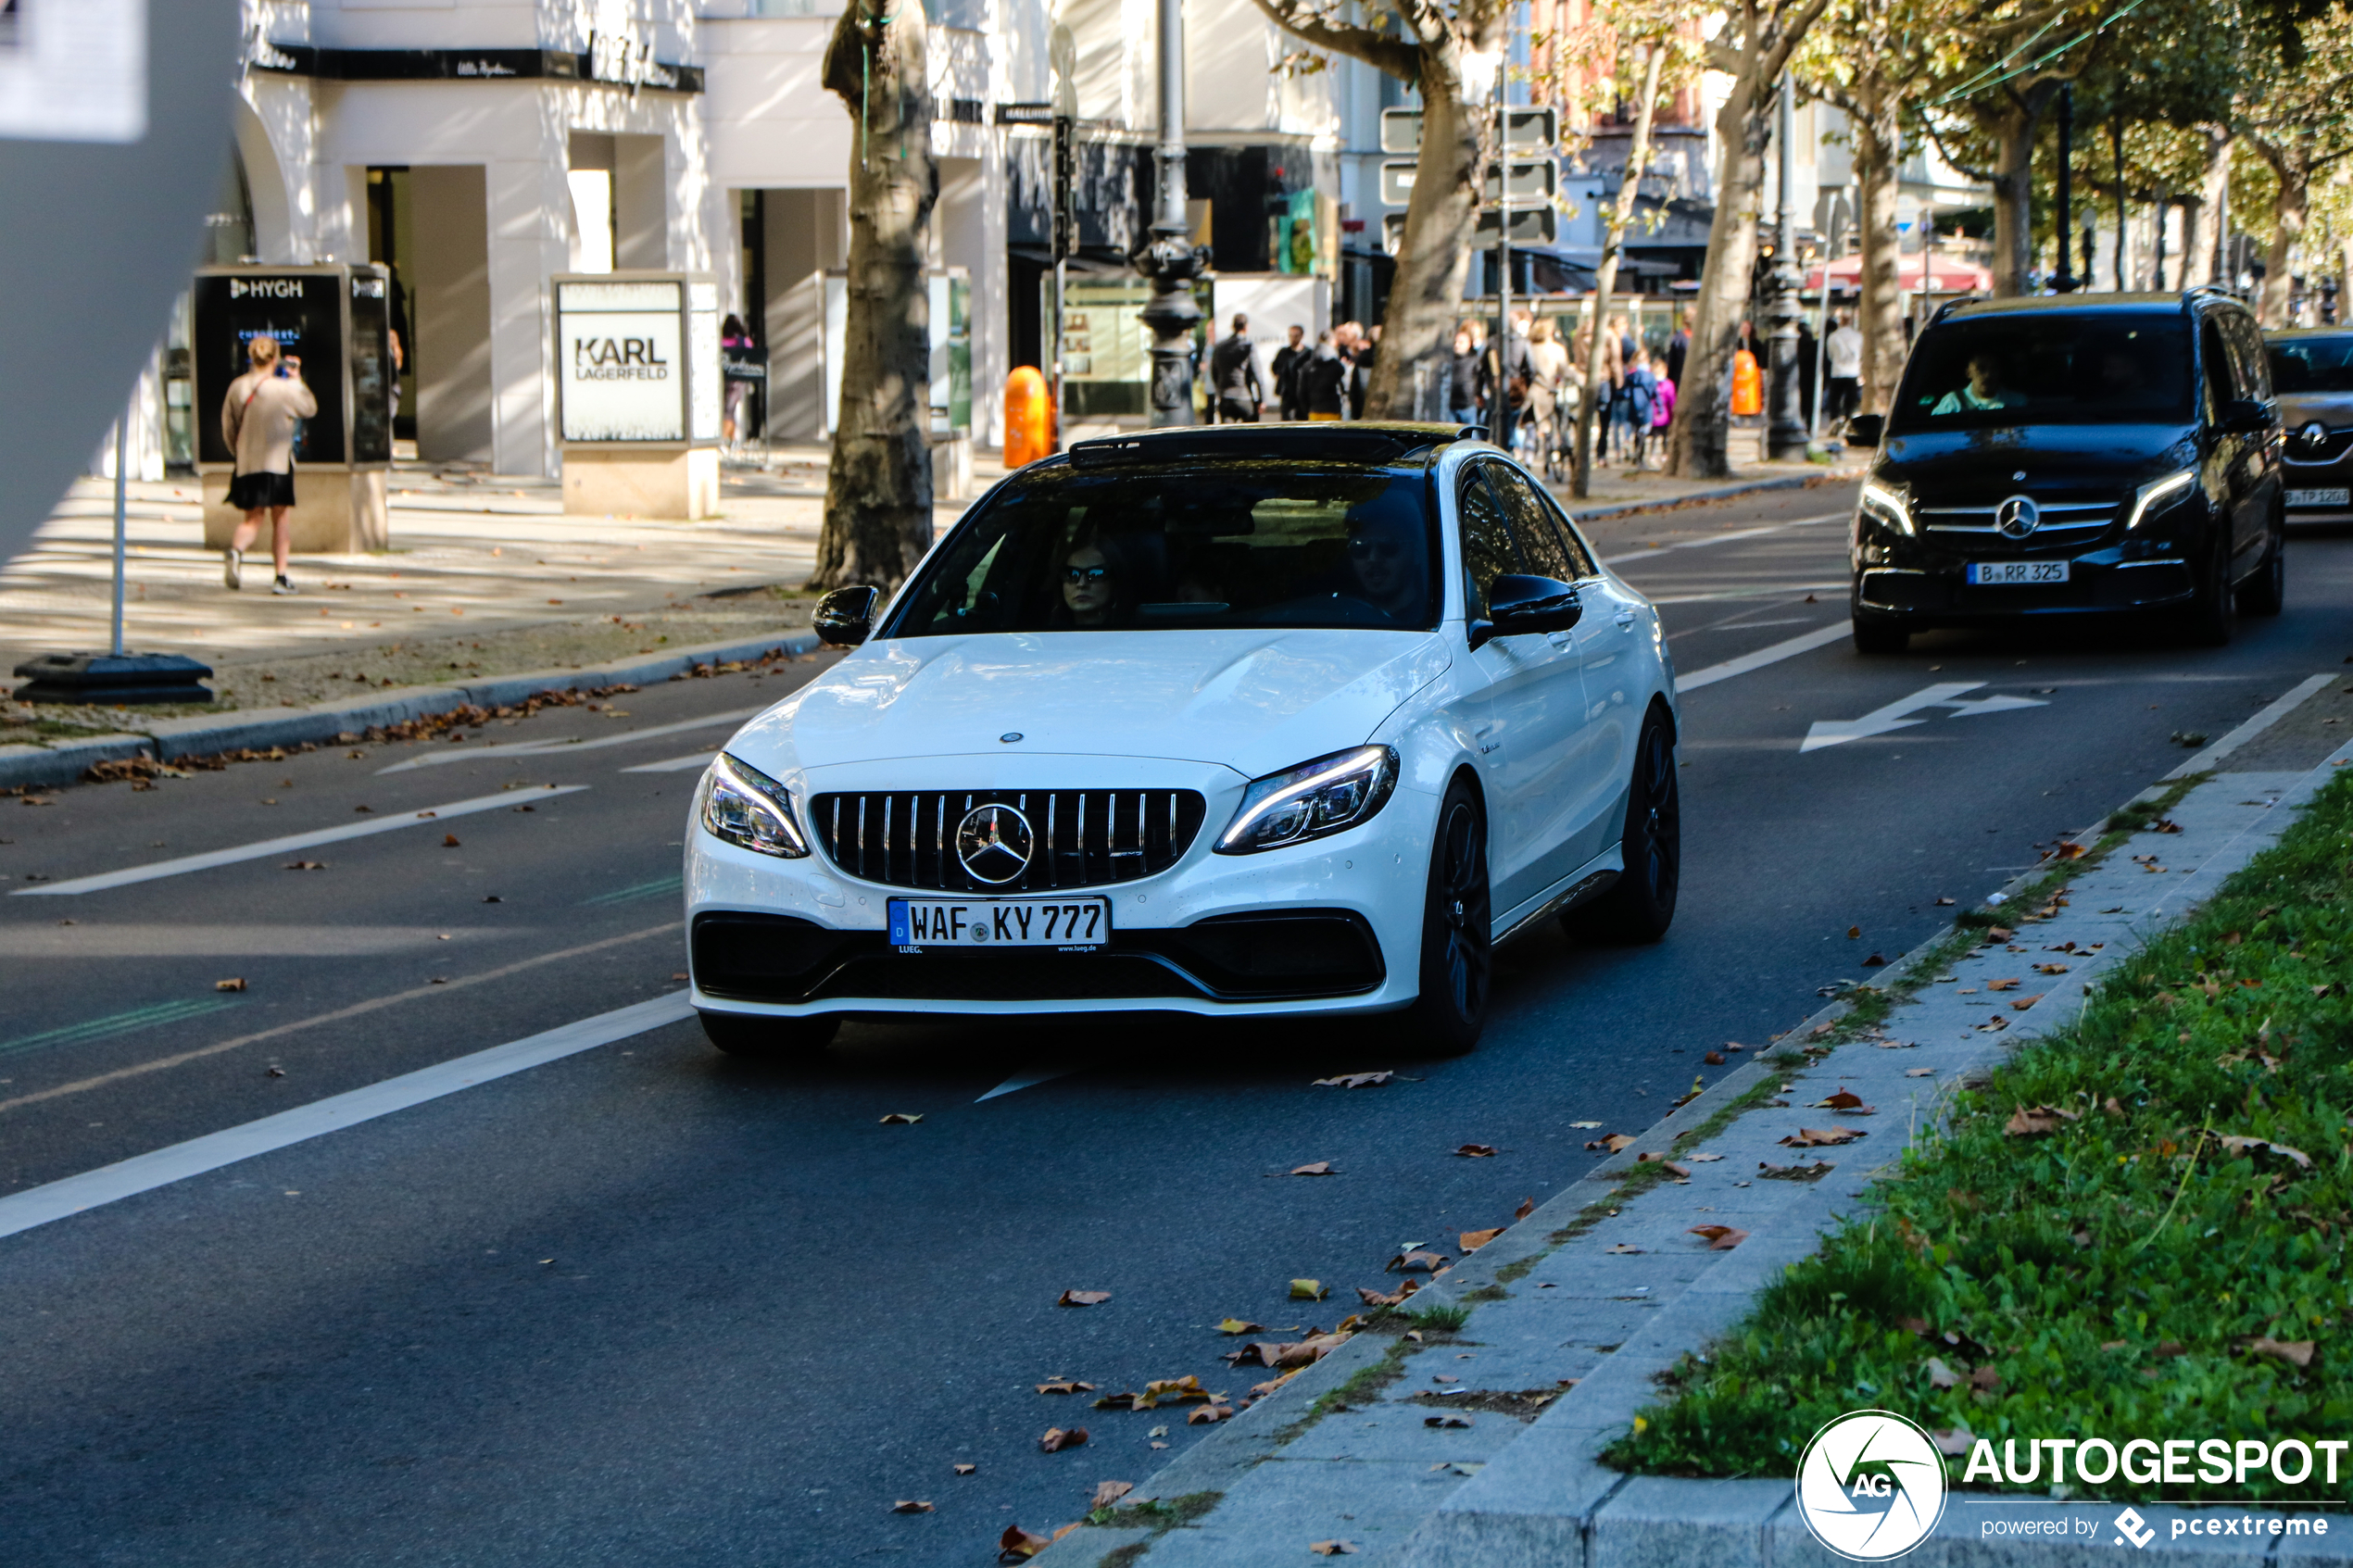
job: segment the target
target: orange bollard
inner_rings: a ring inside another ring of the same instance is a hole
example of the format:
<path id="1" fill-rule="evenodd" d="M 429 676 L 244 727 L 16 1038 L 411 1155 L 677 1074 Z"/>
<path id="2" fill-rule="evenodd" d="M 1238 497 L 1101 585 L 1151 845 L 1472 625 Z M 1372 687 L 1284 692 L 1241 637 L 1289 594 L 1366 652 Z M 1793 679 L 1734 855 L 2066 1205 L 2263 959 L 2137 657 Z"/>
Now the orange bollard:
<path id="1" fill-rule="evenodd" d="M 1731 413 L 1736 416 L 1753 416 L 1762 412 L 1763 401 L 1761 371 L 1755 356 L 1743 347 L 1734 355 L 1731 381 Z"/>
<path id="2" fill-rule="evenodd" d="M 1051 392 L 1042 373 L 1034 366 L 1016 367 L 1009 376 L 1005 393 L 1003 463 L 1009 472 L 1052 453 L 1052 411 Z"/>

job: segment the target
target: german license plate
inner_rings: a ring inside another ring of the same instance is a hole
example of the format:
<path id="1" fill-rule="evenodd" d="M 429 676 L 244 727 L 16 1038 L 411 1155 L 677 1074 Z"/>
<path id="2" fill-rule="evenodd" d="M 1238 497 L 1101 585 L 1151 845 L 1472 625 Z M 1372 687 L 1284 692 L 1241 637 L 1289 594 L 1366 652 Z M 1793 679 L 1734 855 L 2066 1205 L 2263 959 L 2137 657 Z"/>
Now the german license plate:
<path id="1" fill-rule="evenodd" d="M 1106 945 L 1111 930 L 1110 900 L 1100 897 L 1029 900 L 891 898 L 887 901 L 889 944 L 901 953 L 943 947 L 1027 947 L 1072 950 L 1095 948 Z"/>
<path id="2" fill-rule="evenodd" d="M 1967 583 L 1978 585 L 2038 585 L 2064 583 L 2070 580 L 2070 561 L 2024 561 L 1972 562 L 1967 565 Z"/>
<path id="3" fill-rule="evenodd" d="M 2346 508 L 2353 504 L 2353 493 L 2344 487 L 2333 488 L 2290 489 L 2285 492 L 2284 505 L 2290 508 Z"/>

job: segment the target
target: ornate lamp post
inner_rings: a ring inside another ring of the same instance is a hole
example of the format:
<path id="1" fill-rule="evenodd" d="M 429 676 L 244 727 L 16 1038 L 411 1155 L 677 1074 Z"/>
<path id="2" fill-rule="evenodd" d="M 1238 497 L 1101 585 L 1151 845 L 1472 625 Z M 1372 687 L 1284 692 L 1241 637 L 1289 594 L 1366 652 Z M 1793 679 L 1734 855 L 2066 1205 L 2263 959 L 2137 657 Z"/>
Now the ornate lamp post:
<path id="1" fill-rule="evenodd" d="M 1184 47 L 1181 0 L 1157 0 L 1160 141 L 1155 152 L 1157 192 L 1151 240 L 1139 267 L 1154 282 L 1155 294 L 1139 316 L 1153 333 L 1150 424 L 1154 427 L 1192 425 L 1192 333 L 1202 316 L 1190 284 L 1202 269 L 1206 257 L 1190 244 L 1187 209 L 1186 148 L 1184 142 Z"/>
<path id="2" fill-rule="evenodd" d="M 1802 415 L 1799 344 L 1802 280 L 1796 267 L 1793 197 L 1794 120 L 1793 83 L 1785 71 L 1780 80 L 1775 136 L 1779 191 L 1769 320 L 1770 400 L 1766 445 L 1768 458 L 1805 455 L 1808 435 Z"/>

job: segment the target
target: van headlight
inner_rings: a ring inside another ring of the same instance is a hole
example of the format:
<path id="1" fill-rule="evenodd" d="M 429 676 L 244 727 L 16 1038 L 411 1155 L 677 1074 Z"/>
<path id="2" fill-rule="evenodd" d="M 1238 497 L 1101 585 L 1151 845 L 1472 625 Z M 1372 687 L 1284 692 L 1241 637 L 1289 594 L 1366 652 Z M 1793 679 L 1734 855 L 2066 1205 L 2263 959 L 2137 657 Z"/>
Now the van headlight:
<path id="1" fill-rule="evenodd" d="M 785 858 L 806 858 L 810 849 L 795 820 L 786 787 L 724 752 L 716 759 L 703 777 L 698 801 L 698 816 L 703 829 L 721 840 L 761 853 Z"/>
<path id="2" fill-rule="evenodd" d="M 1861 512 L 1874 518 L 1906 536 L 1913 535 L 1915 531 L 1908 507 L 1908 498 L 1904 486 L 1865 483 L 1861 490 L 1858 506 Z"/>
<path id="3" fill-rule="evenodd" d="M 1375 816 L 1392 793 L 1399 771 L 1398 752 L 1386 745 L 1372 745 L 1330 754 L 1252 783 L 1233 820 L 1215 845 L 1216 853 L 1247 854 L 1288 846 L 1347 830 Z"/>
<path id="4" fill-rule="evenodd" d="M 2136 528 L 2143 520 L 2164 510 L 2180 500 L 2196 484 L 2196 470 L 2183 469 L 2138 487 L 2128 515 L 2127 531 Z"/>

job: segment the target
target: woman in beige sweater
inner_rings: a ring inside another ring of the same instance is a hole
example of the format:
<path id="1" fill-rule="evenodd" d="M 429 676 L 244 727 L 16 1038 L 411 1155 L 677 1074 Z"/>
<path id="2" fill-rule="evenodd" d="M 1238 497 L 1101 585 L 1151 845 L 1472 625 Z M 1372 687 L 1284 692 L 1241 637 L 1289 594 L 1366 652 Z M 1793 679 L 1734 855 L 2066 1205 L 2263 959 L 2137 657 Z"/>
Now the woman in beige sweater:
<path id="1" fill-rule="evenodd" d="M 227 501 L 245 513 L 224 554 L 224 583 L 232 590 L 241 587 L 243 555 L 258 538 L 265 511 L 271 521 L 275 579 L 271 593 L 283 596 L 296 594 L 287 575 L 290 536 L 288 512 L 295 503 L 293 449 L 298 420 L 317 416 L 316 398 L 301 379 L 299 357 L 281 355 L 275 338 L 258 334 L 247 345 L 250 370 L 231 383 L 221 411 L 221 431 L 235 461 Z"/>

